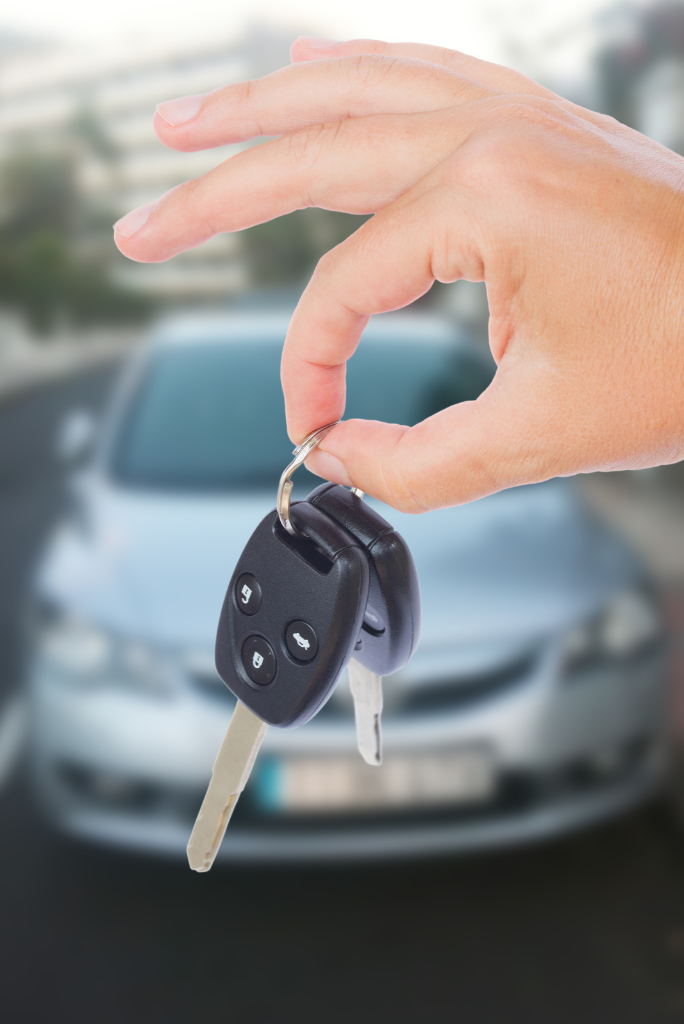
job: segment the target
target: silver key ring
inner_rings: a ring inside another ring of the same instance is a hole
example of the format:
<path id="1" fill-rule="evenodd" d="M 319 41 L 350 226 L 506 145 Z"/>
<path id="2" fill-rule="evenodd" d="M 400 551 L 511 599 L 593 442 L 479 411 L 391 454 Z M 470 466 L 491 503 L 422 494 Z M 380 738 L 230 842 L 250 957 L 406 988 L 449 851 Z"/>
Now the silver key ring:
<path id="1" fill-rule="evenodd" d="M 290 500 L 293 484 L 290 478 L 294 472 L 305 460 L 308 456 L 323 439 L 340 421 L 336 421 L 314 431 L 297 447 L 293 451 L 293 459 L 283 472 L 280 479 L 277 496 L 277 509 L 280 521 L 285 530 L 292 535 L 296 533 L 290 518 Z M 357 488 L 352 488 L 352 493 L 362 499 L 364 492 Z"/>

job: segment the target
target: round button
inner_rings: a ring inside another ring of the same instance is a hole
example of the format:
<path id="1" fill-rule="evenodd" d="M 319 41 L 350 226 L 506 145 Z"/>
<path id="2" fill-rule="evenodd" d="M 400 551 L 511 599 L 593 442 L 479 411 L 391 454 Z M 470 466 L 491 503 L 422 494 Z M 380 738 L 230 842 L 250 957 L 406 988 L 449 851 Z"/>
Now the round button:
<path id="1" fill-rule="evenodd" d="M 288 625 L 285 636 L 286 644 L 290 653 L 296 660 L 309 662 L 316 656 L 318 647 L 316 635 L 312 627 L 302 620 L 296 620 Z"/>
<path id="2" fill-rule="evenodd" d="M 260 685 L 266 685 L 272 681 L 276 672 L 276 660 L 274 651 L 268 642 L 261 636 L 251 635 L 243 642 L 241 654 L 243 665 L 250 679 Z"/>
<path id="3" fill-rule="evenodd" d="M 238 606 L 243 613 L 249 615 L 253 615 L 260 609 L 262 598 L 262 593 L 261 588 L 256 578 L 250 573 L 243 573 L 239 578 L 235 586 L 235 597 Z"/>

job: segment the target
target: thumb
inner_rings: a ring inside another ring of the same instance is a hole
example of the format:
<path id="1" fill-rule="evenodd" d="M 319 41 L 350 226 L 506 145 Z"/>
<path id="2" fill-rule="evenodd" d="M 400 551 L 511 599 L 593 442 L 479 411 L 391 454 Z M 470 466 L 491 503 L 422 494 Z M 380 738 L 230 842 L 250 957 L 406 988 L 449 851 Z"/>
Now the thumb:
<path id="1" fill-rule="evenodd" d="M 411 427 L 366 420 L 347 420 L 332 430 L 306 461 L 307 469 L 336 483 L 357 487 L 400 511 L 414 513 L 461 504 L 512 486 L 540 481 L 567 471 L 568 449 L 563 436 L 559 436 L 558 422 L 545 388 L 515 386 L 501 366 L 493 382 L 478 400 L 452 406 Z"/>

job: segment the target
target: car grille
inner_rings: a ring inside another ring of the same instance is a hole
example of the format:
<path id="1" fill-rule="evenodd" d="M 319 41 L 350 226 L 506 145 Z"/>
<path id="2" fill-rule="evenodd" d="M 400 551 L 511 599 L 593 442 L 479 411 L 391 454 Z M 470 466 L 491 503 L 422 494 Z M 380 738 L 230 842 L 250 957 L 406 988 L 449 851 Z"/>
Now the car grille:
<path id="1" fill-rule="evenodd" d="M 533 671 L 537 658 L 535 652 L 486 674 L 467 677 L 459 676 L 451 679 L 428 682 L 406 691 L 400 706 L 402 714 L 424 713 L 463 708 L 496 696 L 524 682 Z"/>
<path id="2" fill-rule="evenodd" d="M 468 707 L 500 695 L 525 682 L 534 669 L 539 654 L 535 650 L 488 673 L 469 676 L 456 676 L 424 681 L 393 693 L 387 692 L 385 718 L 394 718 L 447 711 L 453 711 Z M 209 699 L 219 702 L 224 706 L 233 707 L 236 699 L 215 671 L 207 670 L 194 670 L 189 675 L 194 689 Z M 353 718 L 353 711 L 350 702 L 331 700 L 323 708 L 316 719 L 322 722 Z M 392 685 L 389 681 L 388 692 Z"/>

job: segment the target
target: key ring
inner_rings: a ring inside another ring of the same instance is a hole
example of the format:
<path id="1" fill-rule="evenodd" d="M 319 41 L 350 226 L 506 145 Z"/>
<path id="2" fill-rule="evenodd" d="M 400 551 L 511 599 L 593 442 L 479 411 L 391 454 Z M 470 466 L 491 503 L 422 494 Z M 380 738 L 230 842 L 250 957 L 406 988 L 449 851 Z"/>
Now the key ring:
<path id="1" fill-rule="evenodd" d="M 290 518 L 290 500 L 293 484 L 290 478 L 294 472 L 305 460 L 314 449 L 333 428 L 342 421 L 336 421 L 317 429 L 312 433 L 298 446 L 293 451 L 294 457 L 282 474 L 280 479 L 277 496 L 277 509 L 280 521 L 285 530 L 292 535 L 296 533 Z M 362 499 L 364 492 L 357 488 L 352 488 L 352 493 Z"/>

